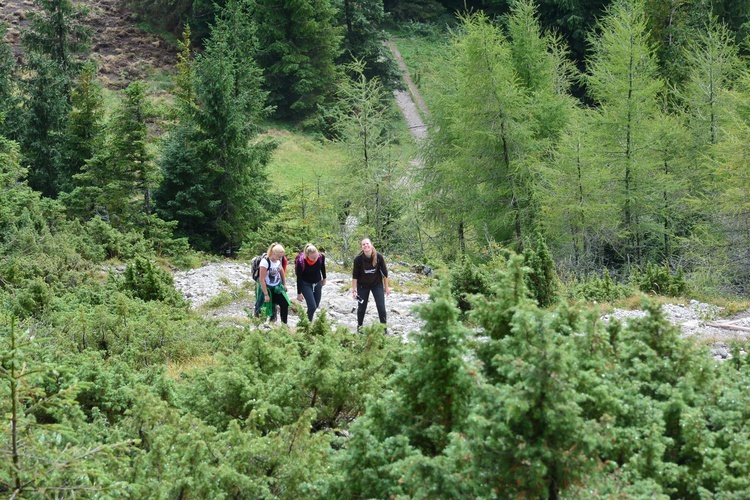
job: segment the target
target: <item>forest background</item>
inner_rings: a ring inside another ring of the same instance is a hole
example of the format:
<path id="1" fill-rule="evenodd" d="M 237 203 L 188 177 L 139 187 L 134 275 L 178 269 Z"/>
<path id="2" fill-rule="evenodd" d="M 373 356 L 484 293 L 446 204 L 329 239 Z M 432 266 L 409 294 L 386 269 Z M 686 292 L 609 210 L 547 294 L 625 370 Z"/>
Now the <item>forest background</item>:
<path id="1" fill-rule="evenodd" d="M 67 0 L 37 0 L 32 6 L 4 0 L 0 50 L 0 297 L 2 424 L 0 491 L 14 497 L 82 496 L 287 498 L 564 497 L 743 497 L 750 489 L 749 367 L 744 342 L 732 344 L 732 362 L 718 363 L 663 320 L 657 296 L 696 297 L 735 309 L 746 308 L 750 267 L 746 151 L 750 130 L 750 74 L 746 63 L 750 6 L 740 1 L 450 1 L 299 0 L 72 3 Z M 314 240 L 345 270 L 365 235 L 394 261 L 421 262 L 438 270 L 430 302 L 419 309 L 425 326 L 405 345 L 374 327 L 359 337 L 329 322 L 324 314 L 291 330 L 262 331 L 255 319 L 226 325 L 194 313 L 173 286 L 171 271 L 219 258 L 249 259 L 277 240 L 291 250 Z M 416 143 L 397 114 L 391 92 L 404 86 L 385 40 L 397 44 L 426 102 L 427 139 Z M 123 37 L 102 38 L 108 27 L 91 20 L 108 8 L 133 25 L 118 34 L 145 30 L 172 65 L 129 64 Z M 603 324 L 594 303 L 637 302 L 643 295 L 649 316 L 626 323 Z"/>

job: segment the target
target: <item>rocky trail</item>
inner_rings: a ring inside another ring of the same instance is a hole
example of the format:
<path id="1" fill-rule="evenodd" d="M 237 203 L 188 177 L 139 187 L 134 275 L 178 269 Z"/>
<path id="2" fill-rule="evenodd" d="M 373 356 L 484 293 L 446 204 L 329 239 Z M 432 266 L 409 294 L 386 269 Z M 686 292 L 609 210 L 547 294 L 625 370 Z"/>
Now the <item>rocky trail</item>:
<path id="1" fill-rule="evenodd" d="M 192 309 L 201 309 L 206 318 L 225 319 L 231 322 L 249 318 L 248 311 L 253 312 L 255 283 L 251 277 L 251 268 L 249 263 L 228 261 L 220 263 L 213 263 L 185 272 L 179 272 L 174 275 L 175 286 L 190 301 Z M 389 334 L 406 338 L 410 332 L 419 330 L 422 324 L 412 307 L 428 301 L 428 295 L 419 293 L 405 293 L 406 285 L 421 278 L 415 273 L 391 273 L 391 283 L 392 293 L 386 297 L 386 303 L 389 327 Z M 356 301 L 352 299 L 350 290 L 351 274 L 328 271 L 327 276 L 327 283 L 322 290 L 322 301 L 316 317 L 324 308 L 329 319 L 336 325 L 344 326 L 352 331 L 356 331 Z M 201 307 L 223 292 L 227 293 L 242 289 L 250 291 L 249 296 L 215 308 Z M 306 305 L 296 301 L 296 281 L 291 272 L 288 280 L 289 296 L 296 308 L 305 315 Z M 365 326 L 378 323 L 377 311 L 374 302 L 370 298 L 364 323 Z M 290 309 L 288 323 L 289 327 L 295 327 L 299 321 L 298 314 Z M 261 328 L 271 328 L 267 322 Z"/>
<path id="2" fill-rule="evenodd" d="M 227 261 L 218 263 L 211 263 L 193 270 L 174 273 L 175 285 L 191 303 L 191 307 L 206 317 L 239 324 L 247 320 L 254 303 L 254 284 L 249 263 Z M 733 318 L 721 319 L 719 307 L 692 300 L 687 304 L 666 304 L 661 307 L 667 318 L 681 329 L 683 336 L 696 337 L 698 341 L 708 346 L 716 359 L 722 360 L 731 358 L 731 343 L 737 341 L 746 344 L 750 339 L 750 311 L 743 312 Z M 427 302 L 430 297 L 425 293 L 408 293 L 411 284 L 417 283 L 424 278 L 417 273 L 391 272 L 392 293 L 386 299 L 390 335 L 400 336 L 406 341 L 410 333 L 419 331 L 423 323 L 414 311 L 414 306 Z M 351 297 L 350 290 L 351 276 L 341 272 L 328 272 L 327 284 L 323 289 L 321 307 L 335 325 L 343 326 L 354 332 L 356 328 L 356 303 Z M 205 307 L 210 301 L 222 293 L 227 294 L 239 290 L 250 290 L 249 294 L 230 303 L 216 307 Z M 645 315 L 646 311 L 616 309 L 602 318 L 605 322 L 614 317 L 626 322 L 630 319 Z M 378 323 L 376 309 L 371 300 L 365 320 L 365 325 Z M 294 276 L 289 276 L 288 281 L 290 296 L 296 304 L 296 284 Z M 298 315 L 291 310 L 288 323 L 290 327 L 295 327 L 299 321 Z M 299 304 L 299 311 L 306 310 L 304 304 Z M 272 328 L 267 322 L 261 328 Z"/>

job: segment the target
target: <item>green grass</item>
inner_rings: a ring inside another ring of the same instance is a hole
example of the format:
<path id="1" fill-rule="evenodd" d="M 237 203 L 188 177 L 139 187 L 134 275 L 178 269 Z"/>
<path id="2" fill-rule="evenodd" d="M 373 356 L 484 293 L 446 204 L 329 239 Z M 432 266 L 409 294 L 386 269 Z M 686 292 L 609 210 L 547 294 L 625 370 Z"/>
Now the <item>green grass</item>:
<path id="1" fill-rule="evenodd" d="M 330 141 L 322 140 L 313 135 L 276 128 L 270 128 L 263 136 L 276 140 L 279 146 L 274 153 L 267 169 L 274 186 L 282 192 L 289 192 L 302 185 L 313 186 L 321 179 L 327 179 L 333 176 L 347 162 L 347 154 L 345 148 L 340 144 Z"/>
<path id="2" fill-rule="evenodd" d="M 297 131 L 272 124 L 261 138 L 269 138 L 278 142 L 278 147 L 274 152 L 267 168 L 272 184 L 281 192 L 289 193 L 302 185 L 313 188 L 320 183 L 327 184 L 335 180 L 350 159 L 346 146 L 338 142 L 322 139 L 317 135 Z M 394 144 L 394 156 L 405 164 L 415 156 L 416 148 L 404 119 L 394 102 L 393 123 L 396 140 Z"/>
<path id="3" fill-rule="evenodd" d="M 413 82 L 418 88 L 429 110 L 435 105 L 439 88 L 440 73 L 444 68 L 448 50 L 447 45 L 436 41 L 433 37 L 428 37 L 410 36 L 394 36 L 392 40 L 401 53 Z"/>

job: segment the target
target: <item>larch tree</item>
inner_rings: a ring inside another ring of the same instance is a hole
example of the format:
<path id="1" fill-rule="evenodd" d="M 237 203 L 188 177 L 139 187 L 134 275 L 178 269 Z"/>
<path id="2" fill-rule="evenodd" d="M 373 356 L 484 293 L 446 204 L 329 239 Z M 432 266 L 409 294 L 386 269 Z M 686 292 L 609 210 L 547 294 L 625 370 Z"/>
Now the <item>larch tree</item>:
<path id="1" fill-rule="evenodd" d="M 341 111 L 337 119 L 340 136 L 348 151 L 348 158 L 340 177 L 344 196 L 336 203 L 340 206 L 347 205 L 351 211 L 360 217 L 360 222 L 374 231 L 373 237 L 387 247 L 395 243 L 396 235 L 394 231 L 404 207 L 403 167 L 395 145 L 394 133 L 390 126 L 390 115 L 393 111 L 388 102 L 386 91 L 378 78 L 369 81 L 365 76 L 363 65 L 359 63 L 350 66 L 352 74 L 357 74 L 356 79 L 344 81 L 338 90 Z"/>
<path id="2" fill-rule="evenodd" d="M 731 32 L 714 18 L 706 18 L 704 29 L 686 46 L 686 82 L 679 90 L 678 96 L 684 104 L 687 128 L 692 140 L 689 148 L 696 153 L 689 156 L 690 190 L 695 216 L 691 224 L 694 232 L 708 237 L 697 239 L 689 260 L 692 267 L 710 268 L 723 259 L 736 263 L 746 260 L 742 255 L 747 247 L 745 238 L 736 229 L 745 225 L 734 216 L 739 214 L 731 204 L 716 204 L 715 199 L 725 199 L 722 193 L 732 193 L 743 176 L 736 166 L 744 148 L 737 142 L 744 134 L 743 101 L 748 96 L 742 85 L 737 86 L 738 79 L 744 72 L 743 63 Z M 717 245 L 718 241 L 730 242 L 729 246 Z M 728 274 L 736 276 L 739 269 L 735 269 Z M 729 280 L 740 283 L 734 277 Z"/>
<path id="3" fill-rule="evenodd" d="M 523 190 L 528 179 L 521 148 L 531 132 L 521 118 L 525 103 L 523 92 L 517 84 L 507 40 L 498 27 L 482 14 L 464 17 L 461 29 L 454 42 L 447 67 L 449 72 L 443 99 L 433 106 L 434 124 L 427 153 L 424 173 L 427 179 L 424 185 L 433 201 L 426 204 L 427 211 L 444 201 L 436 195 L 451 189 L 455 194 L 455 205 L 450 195 L 447 205 L 455 211 L 451 218 L 462 233 L 458 236 L 462 242 L 469 237 L 511 242 L 521 237 L 529 198 Z"/>
<path id="4" fill-rule="evenodd" d="M 664 91 L 664 84 L 658 76 L 656 58 L 647 33 L 643 5 L 640 0 L 615 2 L 607 11 L 607 16 L 601 20 L 599 30 L 590 37 L 592 52 L 588 62 L 586 83 L 589 94 L 598 106 L 591 132 L 594 136 L 595 152 L 601 167 L 607 172 L 599 196 L 607 197 L 617 210 L 616 218 L 612 219 L 614 239 L 608 242 L 609 252 L 608 260 L 615 264 L 640 264 L 644 262 L 646 251 L 646 239 L 652 223 L 658 190 L 652 181 L 658 162 L 649 146 L 653 139 L 654 123 L 660 113 L 659 103 Z"/>
<path id="5" fill-rule="evenodd" d="M 542 165 L 560 136 L 573 108 L 573 102 L 567 94 L 572 67 L 565 63 L 563 47 L 559 40 L 541 32 L 533 5 L 528 2 L 518 2 L 507 19 L 508 37 L 483 14 L 466 16 L 455 38 L 446 72 L 444 97 L 433 107 L 434 125 L 426 150 L 423 174 L 427 200 L 425 206 L 432 216 L 451 223 L 459 232 L 459 242 L 471 238 L 521 245 L 524 237 L 532 234 L 540 222 L 539 185 L 542 174 Z M 445 204 L 443 198 L 433 198 L 434 192 L 451 191 Z"/>

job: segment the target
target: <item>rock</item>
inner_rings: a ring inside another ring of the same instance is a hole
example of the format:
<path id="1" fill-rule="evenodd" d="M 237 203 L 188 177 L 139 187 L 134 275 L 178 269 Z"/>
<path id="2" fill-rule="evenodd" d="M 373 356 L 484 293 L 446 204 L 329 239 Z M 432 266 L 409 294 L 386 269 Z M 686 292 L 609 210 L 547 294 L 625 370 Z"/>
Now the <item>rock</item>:
<path id="1" fill-rule="evenodd" d="M 251 269 L 249 264 L 227 261 L 219 263 L 211 263 L 197 269 L 174 273 L 175 286 L 191 304 L 191 309 L 197 309 L 222 292 L 234 289 L 244 289 L 249 291 L 249 298 L 236 301 L 228 305 L 207 311 L 205 316 L 216 319 L 245 319 L 249 317 L 248 311 L 252 311 L 255 299 L 255 283 L 251 278 Z M 351 297 L 350 287 L 351 279 L 346 273 L 328 272 L 327 284 L 323 287 L 321 305 L 316 315 L 325 308 L 328 318 L 335 324 L 356 332 L 356 302 Z M 426 294 L 406 294 L 394 291 L 386 298 L 389 333 L 405 338 L 409 333 L 420 330 L 423 323 L 412 310 L 412 306 L 426 302 L 430 297 Z M 292 299 L 288 321 L 289 327 L 295 327 L 299 321 L 299 316 L 293 312 L 296 307 L 300 314 L 306 314 L 306 305 L 296 300 L 296 279 L 291 275 L 287 281 L 290 299 Z M 365 326 L 379 323 L 374 301 L 370 298 L 364 322 Z M 267 329 L 271 327 L 266 324 L 261 327 Z"/>

